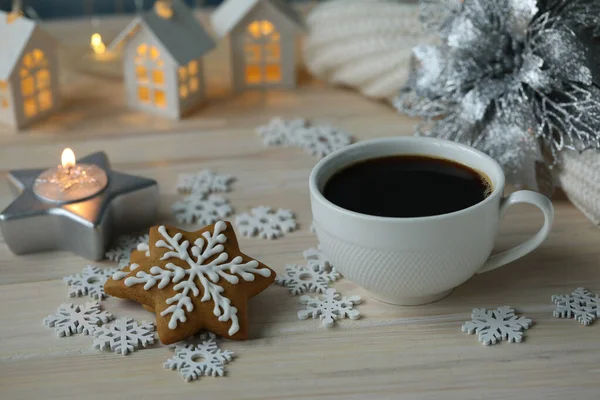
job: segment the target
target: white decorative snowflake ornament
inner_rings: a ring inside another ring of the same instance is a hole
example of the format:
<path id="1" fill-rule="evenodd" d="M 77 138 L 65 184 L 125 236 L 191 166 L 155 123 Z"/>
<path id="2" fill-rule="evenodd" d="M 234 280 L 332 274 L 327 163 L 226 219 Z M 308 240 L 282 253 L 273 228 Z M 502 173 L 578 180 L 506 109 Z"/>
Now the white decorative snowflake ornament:
<path id="1" fill-rule="evenodd" d="M 297 119 L 287 121 L 279 117 L 274 117 L 267 125 L 258 127 L 256 131 L 262 138 L 266 146 L 274 146 L 278 145 L 287 146 L 297 145 L 299 141 L 298 136 L 298 131 L 306 127 L 307 123 L 306 119 L 299 118 Z"/>
<path id="2" fill-rule="evenodd" d="M 81 273 L 68 276 L 62 279 L 70 286 L 69 291 L 69 297 L 80 297 L 86 295 L 88 295 L 96 300 L 103 300 L 106 296 L 104 289 L 104 282 L 118 269 L 114 268 L 102 269 L 95 266 L 89 265 L 84 267 Z"/>
<path id="3" fill-rule="evenodd" d="M 206 194 L 218 192 L 229 192 L 231 184 L 236 179 L 232 176 L 227 174 L 222 174 L 216 173 L 211 170 L 205 169 L 196 173 L 186 174 L 179 174 L 178 181 L 176 187 L 179 192 L 186 194 L 192 193 L 197 194 Z"/>
<path id="4" fill-rule="evenodd" d="M 245 213 L 236 217 L 236 225 L 240 233 L 245 236 L 258 236 L 264 239 L 275 239 L 280 237 L 287 233 L 294 231 L 297 227 L 295 217 L 292 211 L 283 209 L 275 210 L 269 207 L 260 206 L 252 209 L 250 213 Z"/>
<path id="5" fill-rule="evenodd" d="M 100 350 L 104 350 L 109 348 L 117 354 L 126 355 L 141 347 L 146 347 L 153 344 L 155 340 L 155 324 L 144 321 L 140 324 L 131 318 L 119 318 L 112 323 L 98 328 L 94 333 L 95 338 L 94 343 L 94 347 Z"/>
<path id="6" fill-rule="evenodd" d="M 306 305 L 306 310 L 302 310 L 298 312 L 298 318 L 302 320 L 308 319 L 311 315 L 313 319 L 320 318 L 325 328 L 330 328 L 334 326 L 335 321 L 344 318 L 349 318 L 352 320 L 356 320 L 360 318 L 360 311 L 353 309 L 354 305 L 360 304 L 361 300 L 360 296 L 352 296 L 348 298 L 344 297 L 339 300 L 340 294 L 333 288 L 329 288 L 322 297 L 312 297 L 305 295 L 300 297 L 300 303 Z"/>
<path id="7" fill-rule="evenodd" d="M 213 194 L 207 195 L 195 193 L 185 197 L 182 201 L 180 201 L 174 204 L 172 208 L 178 222 L 187 224 L 196 223 L 203 226 L 212 224 L 232 214 L 233 210 L 226 198 Z"/>
<path id="8" fill-rule="evenodd" d="M 352 143 L 352 139 L 350 135 L 340 130 L 329 125 L 320 125 L 306 128 L 299 131 L 298 140 L 298 145 L 314 156 L 322 158 L 334 152 L 351 144 Z"/>
<path id="9" fill-rule="evenodd" d="M 279 285 L 288 288 L 292 295 L 297 295 L 310 292 L 326 293 L 330 282 L 335 282 L 340 278 L 340 274 L 334 269 L 330 271 L 319 271 L 318 266 L 303 266 L 290 264 L 285 267 L 285 274 L 278 274 L 275 281 Z"/>
<path id="10" fill-rule="evenodd" d="M 184 379 L 188 382 L 195 380 L 202 376 L 222 377 L 225 373 L 225 365 L 233 359 L 234 355 L 231 351 L 219 349 L 216 342 L 212 338 L 198 345 L 188 344 L 190 345 L 177 345 L 175 348 L 175 355 L 170 359 L 165 362 L 164 367 L 173 370 L 178 370 Z"/>
<path id="11" fill-rule="evenodd" d="M 515 310 L 505 305 L 495 310 L 487 310 L 482 308 L 473 310 L 471 317 L 472 321 L 465 322 L 462 327 L 463 332 L 471 334 L 476 333 L 480 341 L 486 346 L 495 344 L 499 341 L 504 341 L 520 343 L 523 337 L 523 331 L 529 328 L 532 324 L 532 320 L 528 318 L 515 315 Z"/>
<path id="12" fill-rule="evenodd" d="M 597 295 L 583 288 L 577 288 L 574 292 L 569 295 L 553 295 L 552 300 L 556 307 L 553 313 L 554 318 L 572 318 L 576 320 L 581 324 L 585 326 L 589 325 L 600 316 L 600 297 Z"/>
<path id="13" fill-rule="evenodd" d="M 147 244 L 149 238 L 148 234 L 140 236 L 126 236 L 128 235 L 121 236 L 116 240 L 112 248 L 107 251 L 105 255 L 107 259 L 112 261 L 121 262 L 126 260 L 128 263 L 130 256 L 131 252 L 137 248 L 141 244 Z"/>
<path id="14" fill-rule="evenodd" d="M 89 302 L 82 305 L 66 304 L 62 304 L 58 309 L 56 314 L 50 315 L 43 320 L 46 326 L 55 328 L 58 337 L 70 336 L 80 332 L 86 335 L 90 335 L 94 333 L 98 326 L 111 320 L 114 317 L 109 313 L 100 309 L 100 303 L 96 302 Z"/>
<path id="15" fill-rule="evenodd" d="M 308 265 L 313 267 L 317 269 L 317 270 L 321 272 L 328 271 L 332 271 L 333 267 L 328 258 L 322 251 L 320 248 L 309 248 L 302 253 L 304 257 L 308 263 Z"/>

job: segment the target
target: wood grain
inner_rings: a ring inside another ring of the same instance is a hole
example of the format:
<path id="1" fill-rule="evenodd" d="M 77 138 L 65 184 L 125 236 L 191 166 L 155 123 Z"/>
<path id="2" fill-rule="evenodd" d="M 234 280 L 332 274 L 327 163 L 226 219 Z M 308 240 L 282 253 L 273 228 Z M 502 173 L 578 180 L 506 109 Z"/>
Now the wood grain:
<path id="1" fill-rule="evenodd" d="M 362 294 L 366 300 L 359 308 L 364 317 L 357 321 L 343 321 L 334 329 L 326 330 L 315 320 L 299 321 L 295 315 L 301 305 L 282 288 L 274 285 L 250 302 L 251 341 L 223 343 L 223 347 L 234 351 L 239 357 L 229 365 L 227 378 L 202 377 L 198 382 L 186 384 L 177 373 L 161 368 L 173 350 L 160 345 L 125 357 L 93 350 L 91 337 L 81 336 L 59 339 L 40 321 L 64 302 L 84 303 L 86 298 L 70 300 L 61 277 L 79 272 L 88 262 L 71 254 L 59 252 L 16 257 L 0 242 L 0 399 L 17 399 L 197 398 L 215 399 L 599 399 L 600 322 L 585 328 L 574 321 L 553 319 L 550 295 L 569 292 L 580 285 L 600 293 L 600 233 L 561 194 L 555 199 L 556 225 L 547 242 L 537 252 L 504 268 L 471 279 L 443 301 L 422 307 L 398 307 L 377 303 L 346 279 L 334 285 L 345 295 Z M 242 251 L 281 272 L 286 264 L 302 262 L 301 252 L 317 242 L 309 230 L 310 214 L 307 179 L 316 160 L 295 148 L 265 148 L 253 129 L 273 116 L 302 117 L 329 122 L 349 131 L 359 139 L 411 134 L 414 121 L 400 116 L 385 104 L 368 101 L 351 92 L 307 80 L 298 91 L 230 95 L 227 91 L 226 43 L 208 58 L 213 101 L 186 119 L 176 123 L 125 109 L 121 83 L 76 72 L 72 64 L 64 65 L 65 103 L 62 113 L 20 135 L 0 129 L 0 175 L 12 169 L 55 165 L 63 147 L 70 146 L 80 155 L 100 150 L 107 151 L 115 169 L 156 179 L 161 187 L 161 221 L 173 221 L 168 208 L 179 197 L 173 188 L 177 174 L 207 168 L 235 175 L 238 179 L 228 197 L 238 212 L 261 204 L 289 208 L 297 213 L 301 229 L 275 242 L 241 238 Z M 496 307 L 510 305 L 536 321 L 522 344 L 502 344 L 487 348 L 459 330 L 473 307 Z M 541 215 L 532 207 L 520 206 L 510 210 L 498 238 L 498 250 L 510 247 L 533 235 L 543 221 Z M 75 48 L 84 48 L 92 28 L 82 22 L 61 22 L 47 26 L 64 44 L 67 55 Z M 111 298 L 105 301 L 105 308 L 118 316 L 152 319 L 152 315 L 137 305 Z M 102 21 L 103 35 L 115 34 L 127 19 Z M 6 184 L 0 184 L 0 208 L 13 200 Z"/>

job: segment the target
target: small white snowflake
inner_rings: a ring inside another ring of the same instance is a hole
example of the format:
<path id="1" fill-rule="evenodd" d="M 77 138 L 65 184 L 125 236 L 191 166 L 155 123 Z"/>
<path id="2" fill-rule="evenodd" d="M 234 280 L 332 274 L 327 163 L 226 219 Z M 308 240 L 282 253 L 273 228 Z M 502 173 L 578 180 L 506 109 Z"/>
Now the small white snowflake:
<path id="1" fill-rule="evenodd" d="M 304 251 L 303 254 L 304 257 L 307 261 L 309 266 L 315 267 L 319 271 L 332 271 L 333 267 L 327 256 L 325 255 L 320 248 L 310 248 Z"/>
<path id="2" fill-rule="evenodd" d="M 250 213 L 245 213 L 236 217 L 236 225 L 241 234 L 245 236 L 258 236 L 264 239 L 275 239 L 280 237 L 287 233 L 294 231 L 297 227 L 295 217 L 292 211 L 283 209 L 274 210 L 269 207 L 260 206 L 252 209 Z"/>
<path id="3" fill-rule="evenodd" d="M 299 131 L 297 144 L 312 155 L 322 158 L 334 152 L 351 144 L 352 143 L 352 139 L 350 135 L 340 130 L 329 125 L 320 125 L 306 128 Z"/>
<path id="4" fill-rule="evenodd" d="M 149 257 L 150 255 L 150 248 L 147 242 L 143 242 L 138 244 L 136 250 L 144 253 L 145 257 Z M 119 263 L 118 269 L 122 269 L 129 266 L 130 264 L 130 256 L 128 257 L 120 260 Z"/>
<path id="5" fill-rule="evenodd" d="M 553 313 L 554 318 L 574 318 L 581 324 L 585 326 L 589 325 L 600 316 L 600 298 L 595 294 L 583 288 L 577 288 L 574 292 L 569 295 L 553 295 L 552 298 L 553 303 L 556 304 L 556 308 Z"/>
<path id="6" fill-rule="evenodd" d="M 360 304 L 361 300 L 359 296 L 344 297 L 339 300 L 340 294 L 333 288 L 328 288 L 322 298 L 316 297 L 312 297 L 305 295 L 300 297 L 300 303 L 306 305 L 306 310 L 302 310 L 298 312 L 298 318 L 304 320 L 312 316 L 313 319 L 321 318 L 324 328 L 330 328 L 334 326 L 335 321 L 344 318 L 349 318 L 354 321 L 360 317 L 360 311 L 353 309 L 354 305 Z"/>
<path id="7" fill-rule="evenodd" d="M 206 195 L 194 193 L 186 197 L 181 201 L 174 204 L 172 208 L 175 214 L 176 219 L 181 223 L 189 224 L 194 223 L 204 226 L 212 224 L 232 214 L 233 210 L 226 198 L 214 194 Z"/>
<path id="8" fill-rule="evenodd" d="M 140 347 L 144 348 L 154 343 L 155 339 L 155 324 L 144 321 L 140 324 L 131 318 L 120 318 L 110 324 L 100 327 L 94 332 L 95 339 L 94 342 L 94 347 L 100 350 L 104 350 L 109 348 L 117 354 L 127 355 L 128 353 L 133 352 Z"/>
<path id="9" fill-rule="evenodd" d="M 472 321 L 465 322 L 462 327 L 463 332 L 471 334 L 476 333 L 480 341 L 485 345 L 493 345 L 502 340 L 512 342 L 521 343 L 523 336 L 523 330 L 528 329 L 532 324 L 532 320 L 528 318 L 515 315 L 515 310 L 505 305 L 495 310 L 487 310 L 482 308 L 473 310 L 471 317 Z"/>
<path id="10" fill-rule="evenodd" d="M 205 331 L 202 332 L 194 336 L 197 340 L 205 341 L 210 340 L 216 341 L 216 340 L 221 338 L 217 336 L 217 335 L 211 332 Z"/>
<path id="11" fill-rule="evenodd" d="M 285 274 L 278 274 L 276 278 L 276 283 L 281 286 L 287 287 L 292 295 L 296 295 L 311 292 L 325 293 L 329 287 L 329 283 L 337 281 L 341 276 L 334 268 L 330 271 L 319 271 L 318 266 L 313 266 L 287 265 L 285 269 Z"/>
<path id="12" fill-rule="evenodd" d="M 150 248 L 147 242 L 147 241 L 146 242 L 142 242 L 138 244 L 136 250 L 144 253 L 145 257 L 149 257 L 150 255 Z M 130 264 L 130 256 L 126 257 L 128 258 L 124 258 L 119 261 L 119 264 L 118 269 L 122 269 L 129 266 Z M 146 240 L 149 240 L 148 235 L 145 235 L 145 237 L 141 237 L 146 239 Z"/>
<path id="13" fill-rule="evenodd" d="M 130 256 L 131 252 L 137 248 L 141 244 L 147 244 L 149 238 L 149 234 L 139 236 L 132 236 L 124 235 L 119 237 L 115 242 L 112 248 L 105 253 L 106 258 L 112 261 L 121 262 L 125 260 L 129 261 Z"/>
<path id="14" fill-rule="evenodd" d="M 177 345 L 175 348 L 175 356 L 165 362 L 164 367 L 173 370 L 179 370 L 183 378 L 188 382 L 198 379 L 201 376 L 224 376 L 225 372 L 224 365 L 231 361 L 234 355 L 231 351 L 219 349 L 216 343 L 212 338 L 197 345 L 190 344 L 186 345 Z"/>
<path id="15" fill-rule="evenodd" d="M 176 187 L 179 192 L 186 194 L 191 193 L 202 194 L 206 194 L 218 192 L 226 192 L 230 191 L 230 185 L 236 179 L 232 176 L 227 174 L 222 174 L 216 173 L 209 169 L 205 169 L 195 173 L 187 174 L 179 174 L 178 181 Z"/>
<path id="16" fill-rule="evenodd" d="M 265 145 L 272 146 L 279 145 L 288 146 L 297 145 L 299 141 L 298 138 L 298 134 L 299 130 L 305 128 L 308 120 L 300 118 L 287 121 L 279 117 L 274 117 L 267 125 L 258 127 L 256 131 L 262 138 Z"/>
<path id="17" fill-rule="evenodd" d="M 84 267 L 81 273 L 68 276 L 62 279 L 70 286 L 69 293 L 69 297 L 80 297 L 84 295 L 88 295 L 96 300 L 101 300 L 105 298 L 104 285 L 106 281 L 117 269 L 115 268 L 102 269 L 95 266 L 89 265 Z"/>
<path id="18" fill-rule="evenodd" d="M 44 324 L 49 327 L 54 327 L 59 337 L 70 336 L 77 333 L 82 333 L 85 335 L 92 335 L 100 325 L 107 322 L 113 318 L 111 314 L 100 309 L 100 303 L 96 302 L 89 302 L 82 305 L 66 304 L 62 304 L 58 309 L 56 314 L 50 315 L 43 320 Z"/>
<path id="19" fill-rule="evenodd" d="M 165 346 L 171 348 L 175 348 L 178 346 L 197 345 L 203 342 L 210 340 L 217 342 L 221 341 L 222 337 L 215 334 L 211 332 L 203 330 L 203 331 L 178 342 L 167 345 Z"/>

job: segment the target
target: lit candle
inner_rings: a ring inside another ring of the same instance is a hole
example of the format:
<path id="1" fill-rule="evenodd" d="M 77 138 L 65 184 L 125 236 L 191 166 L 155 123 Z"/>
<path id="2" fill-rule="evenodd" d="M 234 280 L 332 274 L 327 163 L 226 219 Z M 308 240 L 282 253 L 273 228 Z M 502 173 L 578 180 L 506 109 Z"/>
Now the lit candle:
<path id="1" fill-rule="evenodd" d="M 92 260 L 102 259 L 111 240 L 115 235 L 144 230 L 153 225 L 158 209 L 158 187 L 156 181 L 112 170 L 107 155 L 102 152 L 87 155 L 77 161 L 71 149 L 64 149 L 61 165 L 51 169 L 25 169 L 8 171 L 8 182 L 17 197 L 0 215 L 0 228 L 4 241 L 15 254 L 26 254 L 40 251 L 59 250 L 68 250 Z"/>
<path id="2" fill-rule="evenodd" d="M 91 197 L 99 193 L 105 189 L 108 183 L 107 173 L 98 166 L 91 164 L 77 164 L 75 155 L 70 148 L 66 148 L 63 152 L 61 158 L 61 165 L 56 167 L 42 172 L 36 180 L 33 189 L 35 194 L 44 200 L 59 203 L 68 203 L 83 200 Z"/>

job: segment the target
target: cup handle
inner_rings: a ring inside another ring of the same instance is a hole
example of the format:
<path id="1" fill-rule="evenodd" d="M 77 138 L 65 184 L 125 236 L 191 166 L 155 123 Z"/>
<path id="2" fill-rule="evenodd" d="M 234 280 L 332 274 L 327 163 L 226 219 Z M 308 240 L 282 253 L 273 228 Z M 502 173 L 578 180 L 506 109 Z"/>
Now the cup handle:
<path id="1" fill-rule="evenodd" d="M 552 202 L 546 197 L 539 193 L 525 190 L 516 192 L 503 199 L 500 208 L 500 218 L 502 218 L 508 209 L 512 206 L 519 203 L 525 203 L 537 206 L 543 213 L 545 220 L 543 226 L 535 236 L 523 243 L 511 249 L 490 257 L 481 269 L 477 272 L 478 274 L 488 272 L 503 266 L 527 255 L 541 245 L 549 235 L 554 218 L 554 208 Z"/>

